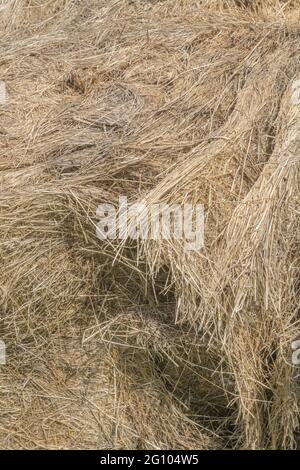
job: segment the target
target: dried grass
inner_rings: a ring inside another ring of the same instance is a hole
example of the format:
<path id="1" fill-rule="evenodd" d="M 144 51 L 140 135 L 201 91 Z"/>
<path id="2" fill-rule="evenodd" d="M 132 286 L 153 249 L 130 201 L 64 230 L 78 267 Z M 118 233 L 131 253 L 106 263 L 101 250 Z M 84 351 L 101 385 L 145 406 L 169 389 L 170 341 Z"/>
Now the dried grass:
<path id="1" fill-rule="evenodd" d="M 6 82 L 8 102 L 0 107 L 0 294 L 0 338 L 7 344 L 7 364 L 0 366 L 0 448 L 128 448 L 132 449 L 299 448 L 299 386 L 296 368 L 291 365 L 291 342 L 299 333 L 299 106 L 292 104 L 293 81 L 299 78 L 299 1 L 168 0 L 150 1 L 1 0 L 0 5 L 0 79 Z M 185 252 L 182 243 L 169 240 L 116 243 L 99 242 L 95 235 L 96 207 L 101 202 L 117 202 L 120 194 L 132 201 L 205 204 L 205 247 L 199 252 Z"/>

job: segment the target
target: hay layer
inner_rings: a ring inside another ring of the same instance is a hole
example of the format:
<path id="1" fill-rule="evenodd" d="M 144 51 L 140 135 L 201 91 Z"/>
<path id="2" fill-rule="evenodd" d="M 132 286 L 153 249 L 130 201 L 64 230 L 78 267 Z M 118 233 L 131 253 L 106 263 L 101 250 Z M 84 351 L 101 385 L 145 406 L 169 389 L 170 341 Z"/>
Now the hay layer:
<path id="1" fill-rule="evenodd" d="M 284 449 L 299 447 L 299 384 L 296 367 L 291 364 L 291 343 L 299 334 L 299 196 L 300 110 L 294 84 L 299 78 L 300 1 L 168 0 L 82 0 L 0 0 L 0 78 L 6 85 L 8 100 L 0 106 L 0 337 L 7 345 L 7 365 L 0 365 L 0 448 L 209 449 L 219 448 Z M 103 202 L 117 203 L 120 194 L 132 201 L 205 204 L 205 246 L 199 252 L 185 252 L 183 242 L 172 240 L 109 242 L 96 239 L 96 207 Z"/>

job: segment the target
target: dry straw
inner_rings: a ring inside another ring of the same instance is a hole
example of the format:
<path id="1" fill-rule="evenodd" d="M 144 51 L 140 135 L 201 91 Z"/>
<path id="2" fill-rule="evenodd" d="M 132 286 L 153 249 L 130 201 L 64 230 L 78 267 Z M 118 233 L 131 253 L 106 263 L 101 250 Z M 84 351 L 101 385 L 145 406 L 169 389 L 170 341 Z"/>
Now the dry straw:
<path id="1" fill-rule="evenodd" d="M 167 0 L 92 0 L 0 0 L 0 79 L 5 83 L 9 100 L 0 105 L 0 339 L 6 343 L 7 364 L 0 366 L 0 448 L 123 448 L 134 449 L 299 448 L 299 385 L 296 367 L 291 366 L 291 343 L 299 334 L 299 164 L 300 106 L 295 104 L 293 83 L 300 78 L 299 1 Z M 120 194 L 132 201 L 205 204 L 205 247 L 199 252 L 185 252 L 181 241 L 106 242 L 96 239 L 96 207 L 102 202 L 117 202 Z"/>

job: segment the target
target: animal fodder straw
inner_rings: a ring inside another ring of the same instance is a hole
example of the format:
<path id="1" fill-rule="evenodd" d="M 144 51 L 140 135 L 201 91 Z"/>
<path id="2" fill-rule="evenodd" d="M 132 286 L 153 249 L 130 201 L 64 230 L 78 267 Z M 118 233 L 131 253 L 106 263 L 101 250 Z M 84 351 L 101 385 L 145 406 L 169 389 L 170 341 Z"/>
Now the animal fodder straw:
<path id="1" fill-rule="evenodd" d="M 146 1 L 1 0 L 0 5 L 0 80 L 5 82 L 7 98 L 0 106 L 0 294 L 0 339 L 6 343 L 6 364 L 0 365 L 0 448 L 229 449 L 299 448 L 299 369 L 292 362 L 292 343 L 299 335 L 299 144 L 300 126 L 299 1 L 176 0 Z M 131 202 L 205 205 L 205 238 L 202 250 L 186 252 L 183 240 L 99 240 L 96 235 L 96 208 L 103 203 L 117 204 L 121 195 Z"/>

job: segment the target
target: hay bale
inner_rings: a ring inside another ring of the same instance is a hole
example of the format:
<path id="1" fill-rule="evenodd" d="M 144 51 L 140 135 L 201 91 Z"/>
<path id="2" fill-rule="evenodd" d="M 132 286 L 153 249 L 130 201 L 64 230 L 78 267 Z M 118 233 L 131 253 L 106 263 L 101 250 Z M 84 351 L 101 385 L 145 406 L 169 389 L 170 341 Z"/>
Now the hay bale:
<path id="1" fill-rule="evenodd" d="M 61 1 L 1 0 L 0 5 L 1 50 L 0 79 L 5 82 L 8 100 L 0 106 L 0 263 L 0 337 L 7 347 L 7 364 L 0 366 L 0 448 L 52 449 L 81 448 L 129 449 L 296 448 L 299 429 L 299 387 L 290 358 L 290 347 L 299 330 L 299 108 L 294 83 L 299 77 L 299 2 L 215 0 L 171 1 Z M 185 252 L 182 240 L 99 241 L 95 235 L 96 207 L 103 202 L 117 203 L 121 194 L 131 201 L 205 204 L 205 247 L 198 252 Z"/>

